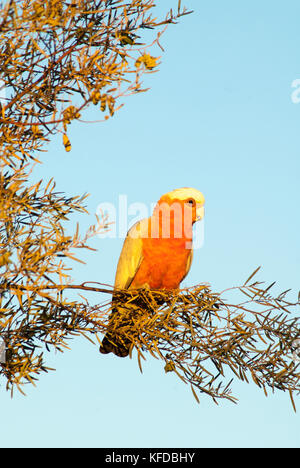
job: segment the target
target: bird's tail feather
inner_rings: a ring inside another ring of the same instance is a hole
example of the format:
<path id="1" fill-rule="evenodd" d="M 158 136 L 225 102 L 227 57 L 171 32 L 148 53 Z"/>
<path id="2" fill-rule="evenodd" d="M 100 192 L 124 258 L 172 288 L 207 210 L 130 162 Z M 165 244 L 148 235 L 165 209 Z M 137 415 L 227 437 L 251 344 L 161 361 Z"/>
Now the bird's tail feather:
<path id="1" fill-rule="evenodd" d="M 131 346 L 132 346 L 133 342 L 128 336 L 128 332 L 132 327 L 134 316 L 135 307 L 133 303 L 126 307 L 122 306 L 116 307 L 114 304 L 114 297 L 112 301 L 113 305 L 112 311 L 109 318 L 109 326 L 107 331 L 103 339 L 99 350 L 103 354 L 113 353 L 117 356 L 121 357 L 125 357 L 129 355 Z"/>
<path id="2" fill-rule="evenodd" d="M 122 340 L 116 335 L 108 332 L 102 341 L 100 348 L 100 352 L 103 354 L 107 354 L 111 352 L 115 354 L 116 356 L 121 357 L 126 357 L 129 355 L 130 345 L 129 343 L 124 342 L 123 338 Z"/>

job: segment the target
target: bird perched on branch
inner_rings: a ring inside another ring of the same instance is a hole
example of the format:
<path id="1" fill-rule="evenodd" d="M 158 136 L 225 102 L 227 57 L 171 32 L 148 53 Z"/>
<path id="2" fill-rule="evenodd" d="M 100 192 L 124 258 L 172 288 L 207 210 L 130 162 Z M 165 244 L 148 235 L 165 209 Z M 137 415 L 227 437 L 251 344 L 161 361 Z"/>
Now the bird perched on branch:
<path id="1" fill-rule="evenodd" d="M 193 254 L 192 244 L 193 236 L 193 224 L 204 217 L 204 207 L 205 199 L 201 192 L 192 188 L 180 188 L 172 191 L 162 196 L 155 206 L 152 216 L 139 221 L 129 230 L 125 239 L 118 263 L 114 285 L 116 289 L 137 289 L 146 288 L 156 290 L 175 290 L 179 288 L 180 284 L 189 272 L 191 266 Z M 129 353 L 130 344 L 116 333 L 108 331 L 105 336 L 100 347 L 100 352 L 106 354 L 111 352 L 120 357 L 126 357 Z M 114 307 L 114 296 L 112 302 L 113 310 L 109 321 L 115 320 L 117 311 Z"/>

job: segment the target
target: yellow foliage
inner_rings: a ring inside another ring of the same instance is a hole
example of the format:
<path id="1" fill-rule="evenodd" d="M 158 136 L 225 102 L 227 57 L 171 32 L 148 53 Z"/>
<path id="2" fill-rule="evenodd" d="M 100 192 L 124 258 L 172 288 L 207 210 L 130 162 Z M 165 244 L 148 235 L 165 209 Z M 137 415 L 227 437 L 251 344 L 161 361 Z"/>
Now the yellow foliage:
<path id="1" fill-rule="evenodd" d="M 11 254 L 10 252 L 7 252 L 2 255 L 0 255 L 0 267 L 1 267 L 8 264 L 10 262 L 10 258 Z"/>
<path id="2" fill-rule="evenodd" d="M 173 361 L 167 361 L 166 365 L 165 365 L 164 369 L 166 373 L 171 372 L 173 372 L 174 371 L 176 367 Z"/>
<path id="3" fill-rule="evenodd" d="M 101 95 L 99 91 L 93 91 L 91 95 L 91 99 L 93 104 L 96 105 L 97 105 L 101 98 Z"/>
<path id="4" fill-rule="evenodd" d="M 159 58 L 154 57 L 148 54 L 145 54 L 141 56 L 136 60 L 135 65 L 138 68 L 140 68 L 142 64 L 144 65 L 146 69 L 151 70 L 157 66 L 157 62 Z"/>
<path id="5" fill-rule="evenodd" d="M 85 212 L 84 197 L 70 196 L 55 192 L 55 182 L 51 180 L 30 185 L 30 176 L 39 152 L 45 151 L 45 143 L 60 131 L 65 151 L 71 151 L 71 145 L 67 132 L 67 127 L 80 118 L 85 109 L 92 103 L 105 112 L 104 121 L 110 118 L 121 106 L 116 103 L 121 98 L 141 91 L 140 78 L 143 72 L 134 66 L 140 52 L 132 49 L 147 27 L 153 31 L 153 37 L 142 46 L 146 49 L 157 43 L 165 27 L 186 13 L 184 9 L 157 20 L 152 17 L 151 12 L 155 5 L 153 0 L 129 0 L 123 9 L 120 2 L 98 2 L 91 0 L 64 2 L 60 0 L 34 0 L 28 3 L 21 0 L 11 0 L 0 4 L 0 46 L 1 82 L 10 89 L 0 106 L 0 336 L 5 337 L 7 361 L 0 364 L 0 372 L 7 380 L 7 388 L 20 388 L 26 382 L 34 383 L 39 373 L 48 371 L 43 358 L 44 349 L 54 348 L 61 351 L 67 348 L 66 340 L 73 335 L 98 332 L 98 311 L 91 311 L 85 299 L 79 296 L 79 302 L 68 300 L 62 287 L 71 284 L 71 264 L 82 260 L 74 253 L 75 249 L 91 249 L 86 241 L 98 232 L 106 229 L 110 222 L 104 217 L 91 227 L 82 240 L 77 229 L 73 236 L 66 236 L 64 224 L 72 212 Z"/>
<path id="6" fill-rule="evenodd" d="M 69 139 L 67 135 L 68 134 L 63 134 L 63 143 L 66 151 L 69 152 L 71 149 L 71 144 Z"/>

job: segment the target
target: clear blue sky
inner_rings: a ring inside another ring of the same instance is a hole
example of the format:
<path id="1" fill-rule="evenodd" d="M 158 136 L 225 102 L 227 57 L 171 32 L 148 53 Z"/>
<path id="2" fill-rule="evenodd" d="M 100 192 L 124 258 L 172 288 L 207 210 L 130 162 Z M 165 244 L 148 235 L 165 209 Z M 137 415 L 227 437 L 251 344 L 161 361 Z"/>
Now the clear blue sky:
<path id="1" fill-rule="evenodd" d="M 296 0 L 210 1 L 186 0 L 185 4 L 196 12 L 170 28 L 161 41 L 165 49 L 159 72 L 147 77 L 146 84 L 151 86 L 151 91 L 124 100 L 126 105 L 105 124 L 74 124 L 71 130 L 72 151 L 66 154 L 59 138 L 51 143 L 42 167 L 36 170 L 35 177 L 56 178 L 58 190 L 71 194 L 91 193 L 88 203 L 90 215 L 78 217 L 83 232 L 94 220 L 94 213 L 99 202 L 116 202 L 119 194 L 127 194 L 129 202 L 154 202 L 162 194 L 177 187 L 190 186 L 200 190 L 207 196 L 204 247 L 196 252 L 191 272 L 185 281 L 186 286 L 208 281 L 217 291 L 242 283 L 257 266 L 263 265 L 258 279 L 269 282 L 277 281 L 276 291 L 292 288 L 291 299 L 295 299 L 300 288 L 299 262 L 300 258 L 299 239 L 300 105 L 292 102 L 292 82 L 300 77 L 299 21 L 300 3 Z M 299 397 L 295 397 L 298 413 L 293 412 L 288 395 L 277 392 L 267 398 L 254 384 L 236 382 L 232 387 L 239 400 L 238 406 L 223 401 L 217 406 L 204 396 L 198 406 L 188 387 L 173 375 L 164 373 L 162 363 L 149 357 L 142 376 L 135 360 L 99 355 L 98 349 L 82 338 L 70 342 L 71 350 L 62 355 L 50 354 L 47 363 L 57 371 L 41 376 L 36 389 L 28 385 L 26 398 L 16 392 L 13 400 L 5 392 L 2 380 L 0 446 L 136 447 L 300 447 Z M 74 264 L 74 281 L 96 281 L 112 283 L 123 239 L 95 239 L 90 244 L 99 251 L 82 255 L 87 265 Z M 164 0 L 164 9 L 176 5 L 176 1 Z M 92 108 L 90 118 L 99 118 Z M 92 297 L 95 302 L 104 299 Z"/>

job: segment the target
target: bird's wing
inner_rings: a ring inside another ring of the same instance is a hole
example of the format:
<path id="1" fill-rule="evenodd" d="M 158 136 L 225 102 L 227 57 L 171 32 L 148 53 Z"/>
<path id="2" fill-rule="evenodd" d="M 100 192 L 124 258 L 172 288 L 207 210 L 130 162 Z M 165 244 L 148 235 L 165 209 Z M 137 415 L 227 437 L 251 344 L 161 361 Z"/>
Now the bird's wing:
<path id="1" fill-rule="evenodd" d="M 182 282 L 188 274 L 190 270 L 193 258 L 193 248 L 192 250 L 191 248 L 190 253 L 187 260 L 186 269 L 185 273 L 181 281 Z"/>
<path id="2" fill-rule="evenodd" d="M 128 232 L 124 242 L 118 263 L 115 279 L 115 288 L 124 289 L 128 289 L 134 278 L 143 259 L 143 242 L 142 240 L 148 231 L 146 231 L 148 224 L 148 218 L 135 223 Z"/>
<path id="3" fill-rule="evenodd" d="M 125 239 L 119 259 L 115 279 L 115 288 L 120 289 L 128 289 L 130 286 L 136 274 L 143 259 L 143 238 L 148 232 L 148 219 L 145 219 L 138 222 L 129 230 Z M 122 357 L 126 357 L 129 353 L 131 343 L 126 337 L 120 338 L 120 336 L 113 330 L 107 332 L 100 347 L 100 352 L 104 354 L 112 352 L 118 356 Z M 109 319 L 110 324 L 113 324 L 114 320 L 119 316 L 119 311 L 122 307 L 114 307 L 116 298 L 113 294 L 112 301 L 113 307 Z M 128 311 L 126 307 L 124 317 Z"/>

